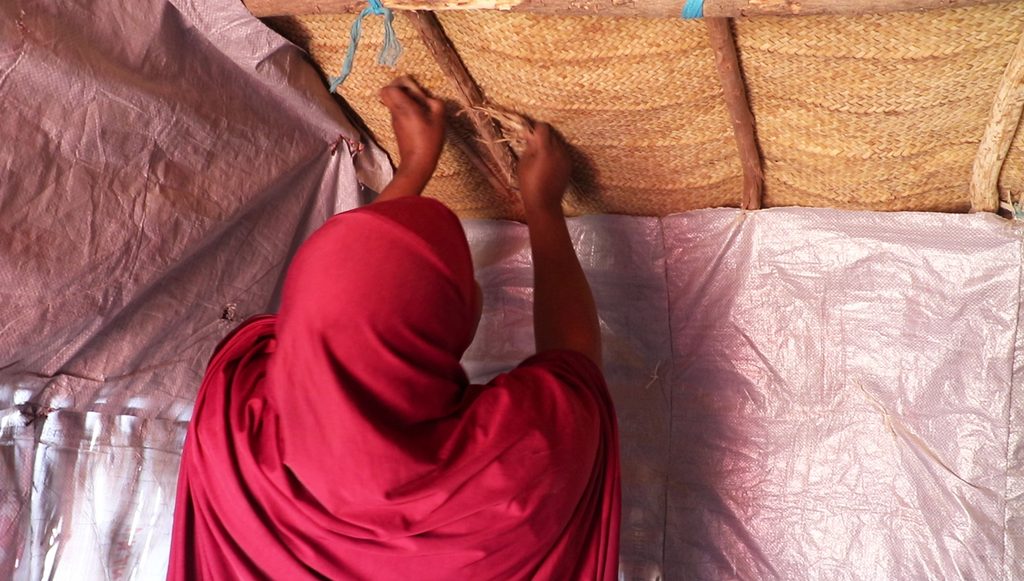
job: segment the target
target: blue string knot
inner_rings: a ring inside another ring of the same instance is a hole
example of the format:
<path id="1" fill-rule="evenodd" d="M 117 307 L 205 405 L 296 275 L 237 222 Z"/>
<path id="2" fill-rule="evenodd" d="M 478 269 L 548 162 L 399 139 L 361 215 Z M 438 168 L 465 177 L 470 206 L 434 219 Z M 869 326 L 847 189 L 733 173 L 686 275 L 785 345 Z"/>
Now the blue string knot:
<path id="1" fill-rule="evenodd" d="M 362 10 L 352 25 L 350 35 L 351 39 L 340 74 L 331 80 L 330 91 L 334 94 L 351 73 L 357 47 L 362 31 L 362 22 L 364 18 L 370 15 L 384 16 L 384 41 L 377 58 L 378 63 L 385 66 L 394 67 L 402 52 L 402 47 L 398 40 L 393 27 L 394 15 L 392 10 L 384 6 L 380 0 L 369 0 L 367 7 Z"/>
<path id="2" fill-rule="evenodd" d="M 704 0 L 686 0 L 681 16 L 685 19 L 695 19 L 703 17 Z"/>

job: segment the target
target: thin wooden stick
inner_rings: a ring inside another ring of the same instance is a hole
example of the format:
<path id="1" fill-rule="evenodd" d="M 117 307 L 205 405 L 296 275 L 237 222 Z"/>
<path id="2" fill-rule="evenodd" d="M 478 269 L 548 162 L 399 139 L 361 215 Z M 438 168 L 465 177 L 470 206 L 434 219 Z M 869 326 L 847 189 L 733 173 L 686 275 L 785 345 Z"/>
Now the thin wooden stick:
<path id="1" fill-rule="evenodd" d="M 446 10 L 495 9 L 561 15 L 627 16 L 679 18 L 686 0 L 383 0 L 383 5 L 396 10 Z M 951 8 L 992 3 L 1008 2 L 1013 0 L 704 0 L 703 12 L 705 17 L 740 17 L 762 15 L 788 16 L 826 14 L 866 14 Z M 308 14 L 357 12 L 366 7 L 366 0 L 242 0 L 251 12 L 258 17 Z"/>
<path id="2" fill-rule="evenodd" d="M 486 100 L 475 80 L 465 66 L 435 15 L 429 12 L 411 12 L 406 15 L 416 28 L 425 45 L 451 83 L 473 127 L 480 139 L 483 160 L 486 166 L 497 172 L 496 178 L 504 187 L 498 192 L 506 196 L 513 196 L 514 188 L 515 157 L 492 118 L 479 109 L 486 106 Z"/>
<path id="3" fill-rule="evenodd" d="M 971 205 L 971 212 L 998 212 L 1000 197 L 998 187 L 998 180 L 1005 160 L 1024 111 L 1024 36 L 1023 34 L 1013 53 L 1001 79 L 992 107 L 989 120 L 973 165 L 970 187 Z"/>
<path id="4" fill-rule="evenodd" d="M 730 20 L 725 18 L 709 18 L 705 20 L 719 76 L 732 125 L 744 176 L 741 207 L 752 210 L 762 208 L 763 177 L 762 162 L 757 142 L 754 122 L 737 54 L 735 41 L 731 26 Z"/>
<path id="5" fill-rule="evenodd" d="M 449 143 L 463 152 L 467 159 L 492 187 L 495 191 L 504 196 L 511 198 L 515 198 L 515 193 L 510 189 L 509 185 L 503 182 L 499 177 L 495 169 L 489 166 L 476 149 L 450 133 Z"/>

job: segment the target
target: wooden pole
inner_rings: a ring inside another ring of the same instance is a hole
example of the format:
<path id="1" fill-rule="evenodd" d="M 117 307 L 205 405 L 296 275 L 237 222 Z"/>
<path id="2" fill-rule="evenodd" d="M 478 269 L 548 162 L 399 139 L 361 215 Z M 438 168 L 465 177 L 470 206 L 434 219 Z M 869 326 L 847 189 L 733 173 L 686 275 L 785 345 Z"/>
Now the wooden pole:
<path id="1" fill-rule="evenodd" d="M 406 14 L 418 32 L 425 45 L 440 67 L 445 76 L 450 82 L 473 127 L 479 137 L 483 152 L 479 160 L 471 160 L 478 164 L 480 160 L 493 175 L 488 181 L 505 196 L 514 197 L 515 171 L 516 164 L 515 156 L 492 119 L 477 108 L 486 105 L 486 100 L 481 90 L 461 59 L 434 13 L 419 11 Z"/>
<path id="2" fill-rule="evenodd" d="M 743 187 L 741 207 L 750 210 L 760 209 L 762 205 L 763 179 L 762 161 L 757 141 L 754 120 L 740 67 L 730 20 L 725 18 L 707 18 L 705 22 L 709 34 L 710 44 L 715 56 L 715 62 L 731 122 L 743 171 Z"/>
<path id="3" fill-rule="evenodd" d="M 992 107 L 989 120 L 980 144 L 973 166 L 970 186 L 971 212 L 997 212 L 1000 204 L 998 182 L 1001 170 L 1024 111 L 1024 34 L 1013 52 L 1001 80 Z"/>
<path id="4" fill-rule="evenodd" d="M 559 15 L 625 16 L 679 18 L 687 0 L 382 0 L 384 5 L 392 9 L 414 11 L 472 10 L 476 9 L 503 10 Z M 704 0 L 703 15 L 707 17 L 741 17 L 767 15 L 784 16 L 830 14 L 866 14 L 962 7 L 982 4 L 1008 2 L 1014 0 Z M 310 14 L 358 12 L 367 6 L 366 0 L 242 0 L 250 11 L 258 17 Z"/>
<path id="5" fill-rule="evenodd" d="M 494 190 L 504 197 L 512 199 L 516 198 L 515 192 L 513 192 L 510 185 L 498 177 L 498 171 L 482 158 L 478 150 L 453 133 L 449 133 L 448 143 L 462 151 L 470 163 L 484 178 L 491 186 Z"/>

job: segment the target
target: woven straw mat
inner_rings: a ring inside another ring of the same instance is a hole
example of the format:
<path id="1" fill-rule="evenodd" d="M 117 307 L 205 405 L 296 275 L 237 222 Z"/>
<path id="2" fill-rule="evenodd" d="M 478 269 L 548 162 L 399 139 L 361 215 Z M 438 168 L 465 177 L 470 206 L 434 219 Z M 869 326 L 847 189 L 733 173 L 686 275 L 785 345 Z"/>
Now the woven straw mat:
<path id="1" fill-rule="evenodd" d="M 735 32 L 764 160 L 766 206 L 799 205 L 857 209 L 963 211 L 969 207 L 969 174 L 1000 77 L 1024 28 L 1023 1 L 925 13 L 834 17 L 758 18 L 736 21 Z M 742 173 L 705 29 L 701 22 L 590 17 L 550 17 L 504 12 L 444 12 L 438 18 L 491 104 L 555 124 L 577 150 L 574 178 L 584 195 L 570 200 L 570 212 L 663 215 L 697 208 L 739 205 Z M 454 92 L 408 21 L 399 13 L 394 22 L 404 50 L 395 71 L 375 63 L 382 38 L 381 17 L 366 18 L 353 72 L 340 91 L 383 147 L 399 162 L 387 112 L 377 99 L 377 90 L 398 74 L 410 74 L 431 91 L 455 105 Z M 458 148 L 448 145 L 426 193 L 443 201 L 463 217 L 521 218 L 515 201 L 495 192 Z M 327 78 L 340 71 L 354 14 L 270 19 L 269 24 L 305 48 Z M 1024 193 L 1024 132 L 1019 133 L 1004 169 L 1001 185 L 1008 192 Z M 465 117 L 454 115 L 449 140 L 474 140 Z"/>

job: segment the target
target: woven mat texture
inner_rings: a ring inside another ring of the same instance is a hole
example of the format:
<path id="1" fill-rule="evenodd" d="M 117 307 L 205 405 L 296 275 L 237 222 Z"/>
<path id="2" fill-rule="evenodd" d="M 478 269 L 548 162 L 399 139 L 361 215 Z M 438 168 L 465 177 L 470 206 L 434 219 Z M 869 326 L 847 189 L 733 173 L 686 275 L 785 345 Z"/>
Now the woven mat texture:
<path id="1" fill-rule="evenodd" d="M 765 161 L 765 205 L 802 205 L 860 209 L 965 211 L 969 206 L 968 186 L 971 169 L 1001 75 L 1024 28 L 1023 2 L 916 14 L 896 14 L 855 17 L 825 17 L 753 19 L 737 22 L 737 40 Z M 1003 185 L 1020 188 L 1020 171 Z"/>
<path id="2" fill-rule="evenodd" d="M 912 14 L 846 17 L 758 18 L 737 21 L 735 31 L 765 164 L 765 206 L 797 205 L 879 210 L 965 211 L 969 206 L 968 185 L 971 167 L 999 79 L 1024 26 L 1023 2 Z M 438 18 L 489 100 L 495 105 L 555 124 L 578 150 L 575 179 L 584 195 L 569 201 L 570 212 L 663 215 L 697 208 L 739 205 L 741 170 L 704 25 L 700 22 L 590 17 L 548 17 L 502 12 L 444 12 Z M 410 74 L 440 97 L 455 102 L 451 87 L 407 20 L 399 14 L 394 21 L 404 52 L 395 71 L 375 63 L 382 36 L 381 18 L 367 17 L 353 72 L 340 92 L 360 116 L 379 143 L 398 161 L 387 112 L 377 99 L 377 90 L 397 74 Z M 465 217 L 520 218 L 516 203 L 495 192 L 457 147 L 447 146 L 428 192 Z M 327 78 L 340 71 L 354 15 L 321 15 L 268 19 L 270 25 L 305 49 Z M 1001 188 L 1016 195 L 1024 194 L 1024 132 L 1019 132 L 1002 174 Z M 450 140 L 473 140 L 465 119 L 455 115 Z"/>
<path id="3" fill-rule="evenodd" d="M 395 19 L 395 29 L 404 49 L 395 70 L 377 64 L 376 59 L 382 43 L 383 26 L 379 17 L 370 17 L 364 21 L 363 32 L 351 74 L 339 92 L 360 117 L 378 143 L 389 153 L 396 164 L 400 162 L 388 111 L 379 101 L 378 90 L 400 74 L 410 74 L 437 96 L 455 104 L 455 95 L 449 83 L 409 22 L 399 14 Z M 443 201 L 458 214 L 467 217 L 500 218 L 516 214 L 514 200 L 504 199 L 495 192 L 459 150 L 449 142 L 442 153 L 438 168 L 425 193 Z M 268 24 L 301 47 L 305 48 L 326 78 L 336 76 L 341 68 L 349 41 L 353 14 L 269 19 Z M 451 109 L 449 141 L 474 139 L 463 116 L 455 115 L 454 105 Z"/>

